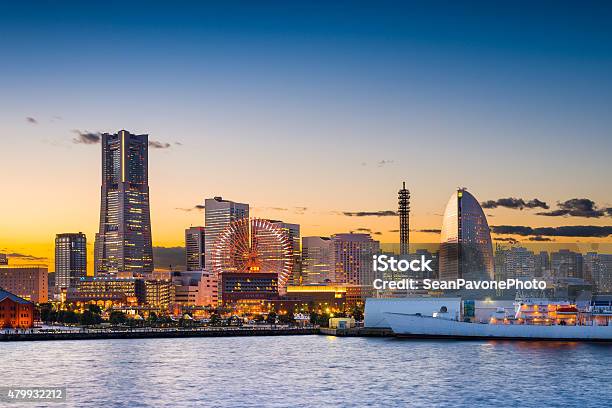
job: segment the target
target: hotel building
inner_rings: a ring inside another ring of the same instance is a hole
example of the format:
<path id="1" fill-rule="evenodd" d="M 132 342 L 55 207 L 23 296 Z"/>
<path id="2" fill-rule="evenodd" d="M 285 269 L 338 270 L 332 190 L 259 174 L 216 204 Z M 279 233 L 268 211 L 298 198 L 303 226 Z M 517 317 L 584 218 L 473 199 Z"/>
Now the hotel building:
<path id="1" fill-rule="evenodd" d="M 102 171 L 101 204 L 99 231 L 96 235 L 94 253 L 95 273 L 114 275 L 120 272 L 145 273 L 153 271 L 153 259 L 150 216 L 148 174 L 148 135 L 136 135 L 122 130 L 115 134 L 103 134 L 101 142 L 102 152 Z"/>
<path id="2" fill-rule="evenodd" d="M 482 279 L 488 280 L 494 278 L 494 263 L 493 250 L 489 227 L 484 213 L 478 201 L 465 189 L 459 189 L 452 194 L 445 209 L 441 234 L 441 240 L 439 260 L 439 279 L 444 280 L 452 280 L 460 278 L 473 280 Z"/>
<path id="3" fill-rule="evenodd" d="M 231 223 L 240 219 L 249 217 L 249 205 L 226 200 L 221 197 L 213 197 L 215 198 L 205 200 L 205 270 L 211 271 L 212 256 L 211 254 L 218 237 Z"/>
<path id="4" fill-rule="evenodd" d="M 65 233 L 56 235 L 55 244 L 55 287 L 59 290 L 77 286 L 78 281 L 87 274 L 87 244 L 85 234 L 80 233 Z"/>
<path id="5" fill-rule="evenodd" d="M 44 303 L 48 301 L 48 271 L 46 266 L 38 265 L 6 265 L 0 267 L 0 287 L 26 300 L 36 303 Z"/>

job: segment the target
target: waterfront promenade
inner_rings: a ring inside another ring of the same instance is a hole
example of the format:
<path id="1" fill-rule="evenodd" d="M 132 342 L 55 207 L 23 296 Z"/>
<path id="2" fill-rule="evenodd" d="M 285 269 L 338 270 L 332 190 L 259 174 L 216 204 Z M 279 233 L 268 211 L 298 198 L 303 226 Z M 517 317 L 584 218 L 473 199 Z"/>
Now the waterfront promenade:
<path id="1" fill-rule="evenodd" d="M 0 342 L 15 341 L 39 341 L 64 340 L 123 339 L 162 338 L 203 337 L 259 336 L 315 335 L 319 333 L 319 327 L 206 327 L 204 328 L 142 328 L 102 329 L 27 331 L 14 332 L 14 330 L 7 332 L 0 332 Z"/>

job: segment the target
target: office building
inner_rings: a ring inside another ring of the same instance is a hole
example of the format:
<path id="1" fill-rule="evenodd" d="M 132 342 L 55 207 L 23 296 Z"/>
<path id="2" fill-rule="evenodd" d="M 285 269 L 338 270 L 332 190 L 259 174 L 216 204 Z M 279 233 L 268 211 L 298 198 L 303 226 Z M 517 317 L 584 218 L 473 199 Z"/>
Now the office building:
<path id="1" fill-rule="evenodd" d="M 101 139 L 102 155 L 102 171 L 101 204 L 99 231 L 96 235 L 94 252 L 95 274 L 116 274 L 120 272 L 130 272 L 138 274 L 147 273 L 153 271 L 153 264 L 148 177 L 148 135 L 136 135 L 122 130 L 115 134 L 103 134 Z"/>
<path id="2" fill-rule="evenodd" d="M 213 197 L 215 198 L 205 200 L 205 269 L 212 272 L 212 252 L 218 237 L 225 229 L 229 227 L 232 222 L 249 217 L 249 205 L 226 200 L 221 197 Z"/>
<path id="3" fill-rule="evenodd" d="M 58 290 L 65 289 L 69 287 L 76 287 L 79 280 L 87 275 L 87 243 L 85 234 L 80 233 L 65 233 L 56 235 L 55 244 L 55 285 Z"/>
<path id="4" fill-rule="evenodd" d="M 185 240 L 186 262 L 186 267 L 188 271 L 201 270 L 205 268 L 205 227 L 195 226 L 197 227 L 191 227 L 185 230 Z"/>
<path id="5" fill-rule="evenodd" d="M 24 299 L 34 303 L 46 303 L 48 300 L 48 270 L 46 266 L 38 265 L 6 265 L 0 267 L 0 288 L 12 293 Z"/>
<path id="6" fill-rule="evenodd" d="M 444 280 L 452 280 L 460 278 L 468 280 L 476 280 L 481 279 L 488 280 L 494 278 L 494 263 L 493 250 L 489 227 L 484 213 L 478 201 L 465 189 L 459 189 L 452 194 L 445 209 L 441 234 L 441 240 L 439 260 L 439 279 Z"/>
<path id="7" fill-rule="evenodd" d="M 292 255 L 292 263 L 291 267 L 292 271 L 292 276 L 289 277 L 288 284 L 299 284 L 301 277 L 301 260 L 300 237 L 300 225 L 298 224 L 287 223 L 279 220 L 268 220 L 272 225 L 283 233 L 289 245 L 289 249 Z M 272 257 L 283 252 L 280 248 L 274 248 L 274 241 L 278 246 L 278 241 L 269 235 L 273 233 L 266 229 L 259 229 L 256 234 L 253 235 L 253 239 L 258 240 L 267 240 L 271 245 L 258 245 L 258 247 L 267 249 Z M 263 258 L 270 258 L 268 255 Z"/>
<path id="8" fill-rule="evenodd" d="M 145 288 L 145 304 L 149 306 L 161 309 L 168 309 L 173 302 L 174 304 L 175 295 L 174 290 L 174 286 L 170 280 L 144 280 Z"/>
<path id="9" fill-rule="evenodd" d="M 302 269 L 301 273 L 302 285 L 320 284 L 327 282 L 332 282 L 334 278 L 333 251 L 332 239 L 328 237 L 311 236 L 302 238 Z"/>
<path id="10" fill-rule="evenodd" d="M 100 276 L 96 277 L 88 277 L 80 279 L 75 290 L 67 292 L 67 300 L 77 302 L 110 302 L 121 305 L 143 305 L 146 301 L 146 297 L 145 280 L 138 278 L 120 278 L 109 276 Z"/>

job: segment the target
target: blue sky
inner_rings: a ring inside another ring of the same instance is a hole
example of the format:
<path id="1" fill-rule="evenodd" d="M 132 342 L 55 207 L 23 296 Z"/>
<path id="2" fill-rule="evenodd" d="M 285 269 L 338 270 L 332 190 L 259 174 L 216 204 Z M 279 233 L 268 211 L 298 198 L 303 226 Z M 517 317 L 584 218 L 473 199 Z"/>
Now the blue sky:
<path id="1" fill-rule="evenodd" d="M 10 175 L 4 183 L 6 191 L 18 192 L 23 201 L 1 204 L 0 210 L 14 221 L 27 213 L 33 223 L 44 225 L 39 242 L 65 229 L 84 230 L 93 238 L 98 215 L 99 185 L 99 147 L 74 144 L 75 130 L 95 132 L 127 128 L 173 146 L 150 154 L 154 241 L 178 244 L 184 226 L 201 223 L 202 213 L 176 211 L 218 194 L 259 207 L 308 207 L 313 214 L 260 214 L 302 223 L 306 233 L 326 234 L 358 227 L 390 230 L 392 220 L 368 220 L 368 225 L 348 225 L 366 220 L 320 218 L 339 211 L 382 210 L 395 207 L 395 191 L 404 179 L 413 193 L 414 224 L 425 229 L 439 227 L 439 214 L 454 188 L 465 185 L 480 201 L 510 196 L 542 199 L 552 203 L 578 197 L 590 198 L 601 206 L 612 205 L 611 117 L 612 91 L 612 6 L 605 2 L 514 2 L 506 4 L 487 2 L 257 2 L 183 3 L 139 2 L 0 2 L 0 133 L 4 142 L 0 171 Z M 541 226 L 577 221 L 538 217 L 526 212 L 498 210 L 496 222 Z M 77 191 L 83 196 L 78 204 L 61 201 Z M 5 220 L 4 231 L 19 231 L 20 223 Z M 40 196 L 50 203 L 45 214 L 37 210 Z"/>

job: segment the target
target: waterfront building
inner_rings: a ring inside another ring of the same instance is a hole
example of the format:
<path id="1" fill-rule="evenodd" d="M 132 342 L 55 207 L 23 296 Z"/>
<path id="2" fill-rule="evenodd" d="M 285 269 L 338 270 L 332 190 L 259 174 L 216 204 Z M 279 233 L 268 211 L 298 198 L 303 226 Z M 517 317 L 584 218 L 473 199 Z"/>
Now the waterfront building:
<path id="1" fill-rule="evenodd" d="M 20 328 L 22 329 L 34 327 L 34 304 L 12 293 L 0 288 L 0 329 L 13 328 L 11 329 Z"/>
<path id="2" fill-rule="evenodd" d="M 48 300 L 48 271 L 47 266 L 39 265 L 5 265 L 0 267 L 0 287 L 26 300 L 36 303 L 46 303 Z"/>
<path id="3" fill-rule="evenodd" d="M 583 278 L 583 257 L 581 253 L 571 251 L 567 249 L 562 249 L 557 252 L 553 252 L 550 257 L 551 261 L 551 269 L 552 273 L 555 278 Z"/>
<path id="4" fill-rule="evenodd" d="M 277 299 L 279 295 L 278 284 L 278 273 L 238 272 L 225 272 L 221 274 L 222 299 L 223 305 L 228 305 L 235 304 L 241 301 L 253 301 Z"/>
<path id="5" fill-rule="evenodd" d="M 550 275 L 550 259 L 548 251 L 540 251 L 535 257 L 535 277 L 542 277 Z"/>
<path id="6" fill-rule="evenodd" d="M 201 270 L 205 268 L 205 228 L 200 226 L 192 227 L 185 230 L 185 240 L 186 262 L 186 267 L 188 271 L 197 270 Z"/>
<path id="7" fill-rule="evenodd" d="M 203 270 L 198 271 L 176 271 L 172 273 L 172 282 L 174 286 L 175 296 L 174 302 L 179 305 L 186 306 L 217 306 L 219 301 L 218 296 L 218 280 L 214 273 Z"/>
<path id="8" fill-rule="evenodd" d="M 153 258 L 150 213 L 148 175 L 148 134 L 136 135 L 122 130 L 115 134 L 101 134 L 102 160 L 102 176 L 100 218 L 99 231 L 96 235 L 94 253 L 95 273 L 115 275 L 120 272 L 131 272 L 137 274 L 153 272 Z"/>
<path id="9" fill-rule="evenodd" d="M 284 299 L 298 302 L 299 309 L 308 312 L 325 312 L 327 308 L 334 313 L 345 310 L 348 289 L 346 285 L 322 284 L 303 284 L 305 285 L 287 286 L 287 293 Z"/>
<path id="10" fill-rule="evenodd" d="M 489 227 L 484 213 L 480 205 L 473 195 L 469 193 L 465 188 L 457 190 L 450 198 L 445 209 L 441 234 L 441 238 L 439 266 L 439 279 L 444 280 L 451 280 L 461 278 L 468 280 L 485 279 L 494 279 L 494 263 L 493 250 Z"/>
<path id="11" fill-rule="evenodd" d="M 146 296 L 145 281 L 140 278 L 121 278 L 110 276 L 99 276 L 97 277 L 88 277 L 80 279 L 75 290 L 69 290 L 67 293 L 67 301 L 90 302 L 105 302 L 109 301 L 116 304 L 127 305 L 143 305 L 146 301 Z"/>
<path id="12" fill-rule="evenodd" d="M 345 233 L 332 235 L 334 274 L 333 284 L 346 284 L 355 288 L 358 288 L 360 292 L 359 296 L 362 300 L 374 293 L 372 284 L 375 279 L 381 277 L 378 272 L 374 271 L 372 265 L 373 254 L 374 255 L 380 252 L 380 243 L 376 241 L 368 234 Z"/>
<path id="13" fill-rule="evenodd" d="M 67 233 L 57 234 L 55 240 L 55 285 L 58 290 L 65 289 L 76 286 L 79 280 L 87 275 L 87 243 L 85 234 L 80 233 Z"/>
<path id="14" fill-rule="evenodd" d="M 327 237 L 311 236 L 302 238 L 302 260 L 301 283 L 303 285 L 318 284 L 332 281 L 334 277 L 333 252 L 333 247 L 331 238 Z"/>
<path id="15" fill-rule="evenodd" d="M 170 280 L 144 280 L 145 288 L 145 304 L 152 307 L 163 309 L 167 309 L 174 302 L 175 296 L 174 290 L 175 288 Z"/>
<path id="16" fill-rule="evenodd" d="M 212 272 L 212 252 L 218 237 L 225 229 L 229 227 L 232 222 L 249 217 L 249 205 L 244 203 L 239 203 L 228 200 L 225 200 L 221 197 L 213 197 L 215 198 L 205 200 L 205 269 Z"/>

